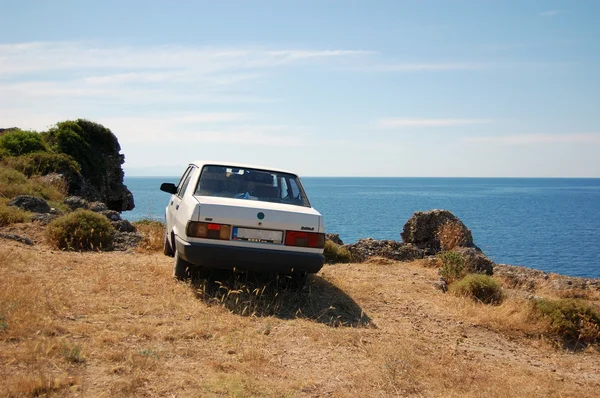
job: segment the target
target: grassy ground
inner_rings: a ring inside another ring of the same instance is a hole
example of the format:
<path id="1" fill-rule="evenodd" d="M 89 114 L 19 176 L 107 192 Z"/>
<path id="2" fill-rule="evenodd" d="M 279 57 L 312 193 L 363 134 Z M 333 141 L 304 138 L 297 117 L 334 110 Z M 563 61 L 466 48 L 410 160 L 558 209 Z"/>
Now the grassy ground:
<path id="1" fill-rule="evenodd" d="M 398 263 L 382 260 L 359 264 L 330 265 L 311 278 L 303 289 L 292 288 L 285 280 L 274 281 L 266 277 L 234 278 L 225 272 L 194 283 L 176 282 L 171 277 L 171 259 L 150 250 L 150 242 L 142 252 L 80 253 L 55 251 L 44 245 L 37 229 L 29 231 L 38 244 L 30 248 L 15 242 L 0 241 L 0 396 L 71 396 L 100 397 L 131 396 L 280 397 L 355 396 L 536 397 L 595 396 L 600 390 L 600 353 L 592 346 L 574 353 L 561 350 L 552 342 L 540 337 L 545 324 L 528 316 L 526 299 L 518 292 L 508 292 L 509 298 L 500 306 L 488 306 L 440 292 L 432 284 L 438 279 L 437 270 L 426 266 L 426 262 Z"/>

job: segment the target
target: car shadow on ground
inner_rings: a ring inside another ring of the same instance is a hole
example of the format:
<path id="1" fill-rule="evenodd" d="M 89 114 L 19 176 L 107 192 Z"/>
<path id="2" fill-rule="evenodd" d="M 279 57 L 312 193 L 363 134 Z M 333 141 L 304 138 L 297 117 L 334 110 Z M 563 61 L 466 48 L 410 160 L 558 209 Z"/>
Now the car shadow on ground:
<path id="1" fill-rule="evenodd" d="M 219 305 L 225 307 L 233 313 L 244 316 L 274 316 L 284 319 L 293 319 L 297 318 L 308 319 L 334 327 L 376 327 L 371 319 L 352 298 L 330 282 L 317 275 L 310 275 L 304 279 L 270 273 L 236 272 L 224 270 L 199 271 L 193 275 L 190 286 L 194 289 L 197 298 L 211 305 Z"/>

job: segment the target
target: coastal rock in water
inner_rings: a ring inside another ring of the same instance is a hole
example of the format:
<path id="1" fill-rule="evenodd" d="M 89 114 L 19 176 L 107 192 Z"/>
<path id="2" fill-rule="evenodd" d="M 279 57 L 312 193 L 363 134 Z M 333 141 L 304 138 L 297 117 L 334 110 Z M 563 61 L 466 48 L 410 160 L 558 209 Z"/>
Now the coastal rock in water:
<path id="1" fill-rule="evenodd" d="M 46 200 L 32 196 L 28 195 L 19 195 L 9 202 L 8 205 L 18 207 L 26 211 L 38 213 L 49 213 L 51 209 Z"/>
<path id="2" fill-rule="evenodd" d="M 457 246 L 462 247 L 475 247 L 470 230 L 455 216 L 450 211 L 444 210 L 433 210 L 425 212 L 415 212 L 404 226 L 401 235 L 404 242 L 413 244 L 425 251 L 425 255 L 433 255 L 441 252 L 440 237 L 439 233 L 441 227 L 446 224 L 451 224 L 459 237 L 457 240 Z"/>
<path id="3" fill-rule="evenodd" d="M 81 197 L 77 196 L 72 196 L 65 198 L 64 202 L 71 210 L 82 209 L 88 209 L 89 205 L 87 201 Z"/>
<path id="4" fill-rule="evenodd" d="M 107 205 L 101 202 L 97 201 L 89 204 L 89 210 L 93 211 L 94 212 L 100 212 L 107 211 L 108 209 Z"/>
<path id="5" fill-rule="evenodd" d="M 136 232 L 136 228 L 127 220 L 121 220 L 123 219 L 116 221 L 111 221 L 111 223 L 115 229 L 116 230 L 120 232 Z"/>
<path id="6" fill-rule="evenodd" d="M 372 238 L 368 238 L 364 239 L 361 239 L 356 243 L 345 246 L 350 252 L 354 261 L 361 262 L 365 261 L 367 258 L 375 256 L 382 257 L 398 261 L 410 261 L 424 257 L 424 251 L 414 245 L 406 243 L 390 240 L 376 240 Z"/>
<path id="7" fill-rule="evenodd" d="M 339 234 L 326 234 L 326 239 L 331 241 L 341 246 L 344 245 L 344 244 L 340 237 L 339 238 Z"/>
<path id="8" fill-rule="evenodd" d="M 477 273 L 491 275 L 493 274 L 494 267 L 495 263 L 484 254 L 484 253 L 477 249 L 472 247 L 462 247 L 454 249 L 454 251 L 460 254 L 465 261 L 465 265 L 467 272 L 472 273 Z"/>

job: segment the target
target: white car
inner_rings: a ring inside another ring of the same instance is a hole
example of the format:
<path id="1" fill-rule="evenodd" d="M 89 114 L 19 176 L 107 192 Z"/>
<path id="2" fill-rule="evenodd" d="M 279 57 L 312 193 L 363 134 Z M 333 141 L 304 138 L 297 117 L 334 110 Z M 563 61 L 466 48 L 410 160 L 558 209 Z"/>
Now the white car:
<path id="1" fill-rule="evenodd" d="M 318 272 L 324 264 L 323 251 L 325 240 L 323 216 L 311 206 L 297 175 L 288 171 L 240 164 L 204 161 L 197 161 L 190 164 L 176 187 L 173 183 L 162 183 L 160 190 L 172 194 L 166 209 L 165 254 L 174 256 L 173 276 L 180 279 L 187 277 L 194 267 L 221 268 L 260 271 L 271 271 L 301 275 Z"/>

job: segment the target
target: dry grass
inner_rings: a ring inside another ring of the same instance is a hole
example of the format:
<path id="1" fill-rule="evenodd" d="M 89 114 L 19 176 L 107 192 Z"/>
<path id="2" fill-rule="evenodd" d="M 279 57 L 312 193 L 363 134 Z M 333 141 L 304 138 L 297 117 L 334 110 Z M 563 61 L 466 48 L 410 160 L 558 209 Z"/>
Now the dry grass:
<path id="1" fill-rule="evenodd" d="M 17 223 L 22 223 L 30 220 L 30 214 L 16 207 L 6 205 L 10 201 L 4 198 L 0 198 L 0 227 L 1 227 Z"/>
<path id="2" fill-rule="evenodd" d="M 463 230 L 458 223 L 454 222 L 447 222 L 439 227 L 438 234 L 440 242 L 440 247 L 442 251 L 450 251 L 465 244 L 467 240 L 467 238 Z"/>
<path id="3" fill-rule="evenodd" d="M 165 227 L 163 223 L 155 220 L 141 220 L 133 223 L 133 224 L 137 230 L 143 237 L 142 241 L 138 245 L 136 249 L 139 252 L 151 253 L 154 252 L 162 252 L 163 248 L 165 232 Z"/>
<path id="4" fill-rule="evenodd" d="M 38 178 L 29 179 L 23 174 L 15 170 L 0 165 L 0 197 L 4 198 L 11 199 L 19 195 L 30 195 L 39 197 L 53 201 L 61 201 L 64 197 L 64 187 L 58 186 L 54 183 L 50 182 L 46 182 Z"/>
<path id="5" fill-rule="evenodd" d="M 175 282 L 171 277 L 171 259 L 159 254 L 61 252 L 0 241 L 0 390 L 3 396 L 139 396 L 268 397 L 441 396 L 445 397 L 594 396 L 600 387 L 600 354 L 592 349 L 567 354 L 532 337 L 544 328 L 544 323 L 528 324 L 523 302 L 514 297 L 497 306 L 486 306 L 467 299 L 444 294 L 432 287 L 438 271 L 413 264 L 376 262 L 325 267 L 320 274 L 310 277 L 305 287 L 296 291 L 287 285 L 267 287 L 251 312 L 239 303 L 248 297 L 231 291 L 247 288 L 246 295 L 259 286 L 271 283 L 269 279 L 235 279 L 224 274 L 218 285 L 216 277 L 189 283 Z"/>

